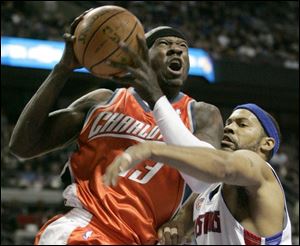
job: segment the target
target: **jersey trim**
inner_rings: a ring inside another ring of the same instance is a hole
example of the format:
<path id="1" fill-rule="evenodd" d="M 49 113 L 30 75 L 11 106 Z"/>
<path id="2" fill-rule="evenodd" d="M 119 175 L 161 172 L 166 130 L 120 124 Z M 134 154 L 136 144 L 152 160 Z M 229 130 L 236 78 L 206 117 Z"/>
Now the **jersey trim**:
<path id="1" fill-rule="evenodd" d="M 151 110 L 149 106 L 140 96 L 134 89 L 133 87 L 130 87 L 128 90 L 131 95 L 135 98 L 138 103 L 143 109 L 144 111 L 148 113 L 152 111 Z"/>
<path id="2" fill-rule="evenodd" d="M 131 139 L 139 142 L 143 142 L 147 140 L 148 139 L 145 139 L 138 137 L 126 134 L 117 134 L 107 133 L 105 134 L 97 135 L 94 137 L 90 139 L 89 140 L 89 141 L 93 140 L 97 138 L 106 137 L 123 138 Z"/>
<path id="3" fill-rule="evenodd" d="M 283 232 L 282 231 L 278 233 L 273 236 L 269 237 L 268 236 L 265 240 L 265 244 L 268 245 L 279 245 L 281 243 L 282 239 Z"/>
<path id="4" fill-rule="evenodd" d="M 107 103 L 103 105 L 104 104 L 99 105 L 97 104 L 92 107 L 91 108 L 88 112 L 85 119 L 84 124 L 83 126 L 80 134 L 84 131 L 87 126 L 88 121 L 89 123 L 90 118 L 97 109 L 101 108 L 105 108 L 112 105 L 116 100 L 120 94 L 125 90 L 123 89 L 116 89 L 110 98 L 107 102 Z"/>
<path id="5" fill-rule="evenodd" d="M 172 100 L 170 100 L 170 103 L 173 104 L 177 102 L 182 99 L 185 94 L 181 92 L 179 92 L 177 96 Z"/>
<path id="6" fill-rule="evenodd" d="M 134 97 L 139 104 L 144 110 L 144 111 L 148 113 L 152 111 L 151 110 L 147 102 L 145 102 L 135 90 L 133 87 L 130 87 L 128 90 Z M 177 102 L 183 98 L 185 94 L 181 92 L 179 92 L 177 96 L 172 100 L 169 100 L 170 103 L 173 104 Z"/>
<path id="7" fill-rule="evenodd" d="M 285 212 L 284 221 L 284 230 L 287 227 L 289 214 L 288 213 L 287 205 L 286 200 L 284 189 L 277 174 L 270 164 L 267 162 L 266 162 L 267 164 L 271 169 L 273 173 L 273 174 L 277 180 L 277 181 L 279 184 L 283 193 L 284 201 L 285 206 L 284 207 L 286 214 Z"/>
<path id="8" fill-rule="evenodd" d="M 194 105 L 196 101 L 194 100 L 190 100 L 192 101 L 188 102 L 188 107 L 187 109 L 188 115 L 190 126 L 191 132 L 194 133 L 195 133 L 196 129 L 196 121 L 193 119 L 195 118 L 193 114 L 194 110 L 193 112 Z"/>
<path id="9" fill-rule="evenodd" d="M 179 210 L 188 200 L 188 199 L 192 194 L 193 193 L 191 189 L 186 182 L 184 182 L 184 186 L 182 195 L 179 205 L 178 205 L 170 219 L 173 219 L 176 215 Z"/>

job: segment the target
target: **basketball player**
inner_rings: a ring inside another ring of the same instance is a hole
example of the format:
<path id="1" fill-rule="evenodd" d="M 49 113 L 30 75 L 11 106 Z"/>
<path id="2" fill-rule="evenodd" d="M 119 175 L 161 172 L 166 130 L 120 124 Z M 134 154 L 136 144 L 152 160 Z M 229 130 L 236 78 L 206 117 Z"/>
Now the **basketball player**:
<path id="1" fill-rule="evenodd" d="M 109 166 L 106 172 L 105 181 L 107 185 L 116 184 L 119 171 L 124 172 L 133 167 L 136 163 L 147 159 L 154 161 L 163 162 L 199 180 L 211 183 L 211 186 L 198 196 L 195 202 L 193 215 L 188 211 L 181 211 L 175 220 L 165 224 L 158 231 L 161 244 L 176 244 L 181 243 L 185 232 L 189 227 L 188 222 L 194 223 L 194 233 L 198 245 L 266 245 L 291 244 L 291 226 L 283 189 L 277 175 L 268 162 L 280 147 L 280 131 L 277 123 L 273 117 L 257 105 L 249 103 L 237 106 L 226 122 L 224 129 L 224 136 L 221 143 L 222 149 L 218 150 L 196 138 L 186 130 L 182 134 L 183 125 L 169 103 L 163 97 L 158 100 L 154 108 L 156 119 L 159 123 L 161 132 L 165 138 L 169 133 L 166 125 L 177 125 L 178 136 L 177 140 L 180 145 L 183 141 L 187 144 L 197 145 L 202 147 L 187 147 L 146 142 L 130 147 Z M 176 137 L 170 136 L 174 141 Z"/>
<path id="2" fill-rule="evenodd" d="M 191 192 L 178 171 L 160 162 L 144 161 L 122 176 L 119 183 L 114 187 L 104 187 L 102 177 L 108 165 L 121 153 L 129 147 L 143 141 L 163 141 L 150 108 L 133 88 L 125 89 L 118 89 L 114 92 L 104 89 L 93 91 L 72 103 L 69 107 L 53 112 L 51 110 L 67 80 L 74 69 L 80 67 L 73 53 L 72 44 L 74 29 L 83 16 L 79 16 L 72 24 L 70 34 L 65 34 L 66 46 L 61 59 L 23 110 L 13 132 L 10 144 L 11 151 L 22 158 L 32 158 L 63 147 L 75 140 L 78 144 L 78 150 L 71 155 L 67 163 L 63 177 L 69 177 L 69 184 L 63 192 L 66 206 L 73 208 L 67 213 L 55 216 L 42 227 L 35 240 L 35 244 L 154 244 L 158 241 L 157 228 L 174 216 Z M 187 77 L 189 68 L 188 47 L 185 38 L 179 31 L 168 27 L 159 27 L 146 34 L 152 65 L 147 66 L 152 76 L 148 80 L 157 79 L 162 90 L 167 96 L 175 110 L 179 113 L 184 125 L 197 136 L 218 148 L 222 135 L 222 119 L 217 107 L 201 102 L 197 102 L 179 91 Z"/>

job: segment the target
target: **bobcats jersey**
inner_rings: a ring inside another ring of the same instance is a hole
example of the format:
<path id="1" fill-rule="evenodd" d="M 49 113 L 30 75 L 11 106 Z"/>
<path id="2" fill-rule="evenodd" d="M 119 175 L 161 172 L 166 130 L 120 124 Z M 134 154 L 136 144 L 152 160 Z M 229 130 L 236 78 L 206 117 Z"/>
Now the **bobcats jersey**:
<path id="1" fill-rule="evenodd" d="M 221 182 L 216 184 L 213 184 L 195 200 L 194 207 L 195 237 L 198 245 L 291 245 L 291 225 L 286 204 L 285 202 L 285 218 L 284 229 L 273 236 L 267 237 L 261 237 L 244 228 L 233 216 L 228 209 L 223 199 L 221 190 L 223 185 Z M 274 171 L 273 171 L 279 183 L 280 182 Z"/>
<path id="2" fill-rule="evenodd" d="M 65 204 L 74 207 L 81 207 L 92 213 L 98 220 L 99 227 L 106 235 L 119 238 L 120 242 L 131 244 L 134 242 L 138 244 L 154 244 L 157 239 L 157 229 L 175 214 L 183 202 L 191 192 L 185 184 L 178 171 L 162 163 L 147 160 L 140 163 L 135 167 L 120 176 L 118 184 L 114 187 L 107 187 L 103 185 L 102 177 L 107 167 L 114 159 L 118 155 L 132 145 L 145 141 L 164 141 L 151 112 L 147 106 L 134 90 L 130 89 L 118 89 L 107 104 L 95 106 L 88 114 L 78 140 L 78 150 L 71 155 L 68 165 L 73 179 L 73 185 L 67 187 L 64 192 Z M 185 125 L 192 131 L 191 109 L 192 99 L 181 92 L 172 105 L 179 114 Z"/>

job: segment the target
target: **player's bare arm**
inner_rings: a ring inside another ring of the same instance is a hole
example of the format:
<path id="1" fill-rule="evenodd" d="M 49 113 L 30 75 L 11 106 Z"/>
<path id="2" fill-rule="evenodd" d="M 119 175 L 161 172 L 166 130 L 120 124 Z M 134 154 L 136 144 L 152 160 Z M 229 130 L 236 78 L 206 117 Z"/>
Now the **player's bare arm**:
<path id="1" fill-rule="evenodd" d="M 22 158 L 32 158 L 50 151 L 64 146 L 76 138 L 81 130 L 86 113 L 95 104 L 105 103 L 109 99 L 113 92 L 105 89 L 101 89 L 90 93 L 77 100 L 68 107 L 54 112 L 50 112 L 53 105 L 58 95 L 56 95 L 58 89 L 54 86 L 59 83 L 58 79 L 62 78 L 67 75 L 61 70 L 50 75 L 47 79 L 25 107 L 13 131 L 9 145 L 12 152 Z"/>
<path id="2" fill-rule="evenodd" d="M 108 90 L 99 90 L 83 97 L 72 104 L 67 108 L 51 113 L 51 111 L 61 91 L 71 74 L 73 70 L 81 66 L 76 59 L 73 51 L 72 44 L 73 37 L 70 33 L 64 35 L 66 42 L 64 51 L 61 59 L 28 103 L 22 112 L 12 134 L 9 146 L 13 153 L 22 158 L 31 158 L 49 151 L 63 146 L 68 143 L 76 137 L 81 129 L 86 112 L 94 104 L 104 102 L 109 98 L 112 92 Z M 71 26 L 71 34 L 76 26 L 85 13 L 75 19 Z"/>
<path id="3" fill-rule="evenodd" d="M 248 150 L 239 150 L 234 152 L 230 152 L 208 148 L 198 147 L 187 147 L 168 145 L 156 143 L 146 142 L 129 148 L 128 148 L 124 154 L 116 158 L 116 159 L 111 166 L 111 178 L 115 178 L 120 170 L 123 171 L 131 168 L 137 163 L 146 159 L 151 159 L 155 161 L 166 163 L 175 168 L 183 172 L 200 180 L 211 183 L 222 182 L 232 185 L 256 187 L 260 186 L 265 179 L 273 177 L 269 170 L 266 166 L 262 158 Z M 119 170 L 114 170 L 114 166 Z"/>
<path id="4" fill-rule="evenodd" d="M 228 191 L 232 193 L 234 189 L 239 186 L 245 188 L 249 197 L 251 210 L 253 213 L 250 220 L 246 223 L 242 220 L 240 222 L 253 231 L 263 235 L 272 235 L 282 229 L 282 215 L 273 219 L 272 215 L 275 210 L 277 214 L 282 214 L 284 205 L 282 192 L 278 183 L 270 168 L 266 165 L 264 160 L 256 153 L 246 150 L 239 150 L 230 152 L 208 148 L 196 147 L 184 147 L 146 142 L 128 148 L 125 153 L 116 158 L 112 164 L 108 167 L 105 178 L 106 185 L 116 184 L 118 177 L 119 171 L 125 171 L 131 168 L 137 163 L 145 159 L 150 159 L 156 161 L 167 163 L 171 166 L 183 172 L 200 180 L 210 183 L 222 182 L 226 184 L 225 192 Z M 228 203 L 230 211 L 235 215 L 235 209 Z M 273 200 L 269 199 L 270 191 L 273 195 Z M 259 219 L 254 215 L 259 213 L 262 219 Z M 265 225 L 272 220 L 272 226 Z M 269 218 L 269 220 L 263 219 L 264 218 Z M 268 209 L 272 206 L 272 210 Z"/>

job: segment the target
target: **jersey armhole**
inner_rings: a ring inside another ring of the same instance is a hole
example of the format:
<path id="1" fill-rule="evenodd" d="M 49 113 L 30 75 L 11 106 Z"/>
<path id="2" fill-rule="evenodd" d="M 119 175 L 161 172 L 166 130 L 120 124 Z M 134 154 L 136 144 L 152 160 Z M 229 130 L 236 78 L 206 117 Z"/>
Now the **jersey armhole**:
<path id="1" fill-rule="evenodd" d="M 270 167 L 272 172 L 280 186 L 283 193 L 284 201 L 284 211 L 285 209 L 284 218 L 284 229 L 285 229 L 288 223 L 289 214 L 287 204 L 285 193 L 285 191 L 283 187 L 283 184 L 282 184 L 280 179 L 276 172 L 271 165 L 267 162 L 266 162 L 269 167 Z"/>
<path id="2" fill-rule="evenodd" d="M 188 115 L 190 126 L 191 132 L 194 133 L 196 132 L 196 124 L 194 112 L 194 109 L 196 101 L 195 100 L 191 100 L 188 104 Z"/>
<path id="3" fill-rule="evenodd" d="M 109 106 L 113 104 L 118 96 L 124 89 L 123 88 L 119 88 L 115 90 L 111 96 L 107 101 L 105 104 L 96 104 L 89 109 L 85 117 L 83 126 L 81 132 L 84 131 L 84 130 L 86 126 L 89 121 L 90 118 L 93 113 L 93 112 L 99 108 L 104 108 Z"/>
<path id="4" fill-rule="evenodd" d="M 170 220 L 174 218 L 177 214 L 178 212 L 185 204 L 189 199 L 192 194 L 193 194 L 192 190 L 186 182 L 184 180 L 184 188 L 180 203 L 179 204 L 178 206 L 171 217 L 171 219 Z"/>

